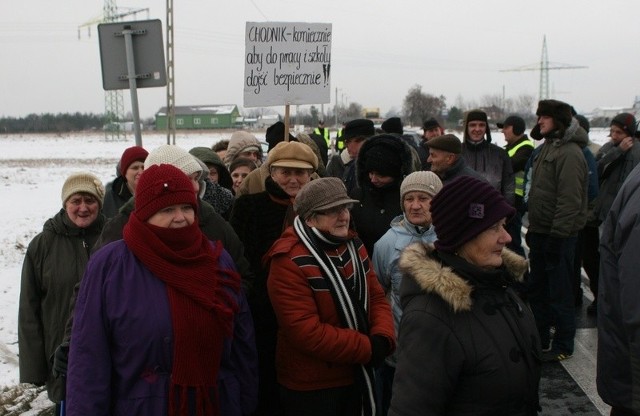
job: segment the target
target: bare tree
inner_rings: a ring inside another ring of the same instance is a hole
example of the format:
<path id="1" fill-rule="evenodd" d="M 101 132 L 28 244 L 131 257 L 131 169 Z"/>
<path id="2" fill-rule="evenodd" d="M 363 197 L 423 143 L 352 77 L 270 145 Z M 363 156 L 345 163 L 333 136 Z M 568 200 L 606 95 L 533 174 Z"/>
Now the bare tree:
<path id="1" fill-rule="evenodd" d="M 430 117 L 441 115 L 446 106 L 446 100 L 444 96 L 437 97 L 433 95 L 423 93 L 421 85 L 414 85 L 408 92 L 404 100 L 403 107 L 403 117 L 406 124 L 416 126 L 421 125 L 424 120 Z"/>

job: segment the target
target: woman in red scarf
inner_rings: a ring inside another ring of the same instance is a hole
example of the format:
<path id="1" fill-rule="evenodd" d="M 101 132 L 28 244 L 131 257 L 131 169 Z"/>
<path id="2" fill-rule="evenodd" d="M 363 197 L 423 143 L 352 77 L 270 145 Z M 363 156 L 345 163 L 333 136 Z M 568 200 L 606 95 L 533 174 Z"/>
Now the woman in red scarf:
<path id="1" fill-rule="evenodd" d="M 189 178 L 172 165 L 154 165 L 145 171 L 139 181 L 135 197 L 135 209 L 124 229 L 124 239 L 105 246 L 95 254 L 87 268 L 75 308 L 68 376 L 67 415 L 240 415 L 249 413 L 255 405 L 256 389 L 256 356 L 252 322 L 233 262 L 219 242 L 210 242 L 198 228 L 196 196 Z"/>

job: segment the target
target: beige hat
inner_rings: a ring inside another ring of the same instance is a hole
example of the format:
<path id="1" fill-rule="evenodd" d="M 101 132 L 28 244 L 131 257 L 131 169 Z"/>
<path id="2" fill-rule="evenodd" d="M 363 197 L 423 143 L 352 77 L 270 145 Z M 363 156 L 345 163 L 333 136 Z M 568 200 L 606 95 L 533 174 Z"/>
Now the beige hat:
<path id="1" fill-rule="evenodd" d="M 95 197 L 98 201 L 100 206 L 102 207 L 105 193 L 105 189 L 101 181 L 94 175 L 88 172 L 78 172 L 70 175 L 65 181 L 62 188 L 61 195 L 63 209 L 67 200 L 73 195 L 77 193 L 86 193 Z"/>
<path id="2" fill-rule="evenodd" d="M 296 213 L 303 219 L 307 219 L 312 213 L 325 210 L 347 204 L 357 203 L 360 201 L 349 198 L 344 184 L 341 179 L 333 177 L 328 177 L 312 180 L 301 189 L 296 196 L 293 207 Z"/>
<path id="3" fill-rule="evenodd" d="M 404 197 L 407 193 L 415 191 L 424 192 L 433 197 L 442 189 L 443 185 L 439 177 L 434 173 L 430 171 L 418 171 L 410 174 L 402 181 L 400 188 L 400 199 L 401 207 L 403 207 L 403 203 Z"/>
<path id="4" fill-rule="evenodd" d="M 269 168 L 274 167 L 284 167 L 310 169 L 316 170 L 318 166 L 318 159 L 311 148 L 305 144 L 297 142 L 279 142 L 268 154 L 267 165 Z"/>
<path id="5" fill-rule="evenodd" d="M 195 158 L 185 150 L 175 145 L 163 145 L 150 152 L 145 161 L 144 166 L 147 170 L 151 165 L 170 164 L 179 169 L 188 176 L 192 175 L 194 173 L 200 173 L 202 169 L 201 165 L 197 162 Z"/>

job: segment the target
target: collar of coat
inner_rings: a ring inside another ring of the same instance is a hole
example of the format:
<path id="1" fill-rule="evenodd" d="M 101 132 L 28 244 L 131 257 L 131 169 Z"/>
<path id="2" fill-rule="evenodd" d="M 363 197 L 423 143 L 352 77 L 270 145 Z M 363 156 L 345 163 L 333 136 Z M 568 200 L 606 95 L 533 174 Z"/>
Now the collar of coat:
<path id="1" fill-rule="evenodd" d="M 470 311 L 473 303 L 471 295 L 473 287 L 468 281 L 457 274 L 449 267 L 443 264 L 431 255 L 434 250 L 434 246 L 421 243 L 416 243 L 407 247 L 401 255 L 399 263 L 400 269 L 404 275 L 413 279 L 424 292 L 436 294 L 451 306 L 455 312 Z M 515 253 L 505 248 L 502 253 L 503 262 L 509 274 L 516 280 L 521 281 L 528 265 L 527 260 Z"/>

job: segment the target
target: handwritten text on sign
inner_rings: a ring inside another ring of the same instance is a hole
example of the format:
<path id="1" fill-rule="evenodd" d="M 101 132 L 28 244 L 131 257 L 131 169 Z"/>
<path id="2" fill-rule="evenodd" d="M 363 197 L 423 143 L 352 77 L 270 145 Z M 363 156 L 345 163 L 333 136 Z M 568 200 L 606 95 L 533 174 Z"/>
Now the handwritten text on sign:
<path id="1" fill-rule="evenodd" d="M 330 102 L 330 80 L 332 24 L 313 23 L 269 22 L 265 23 L 247 22 L 246 27 L 245 69 L 244 84 L 244 107 L 295 104 L 318 104 Z"/>

